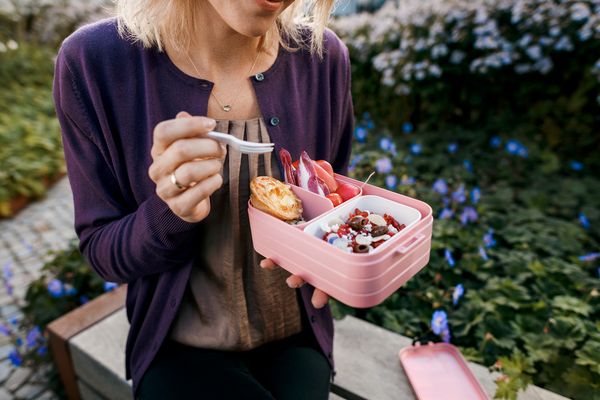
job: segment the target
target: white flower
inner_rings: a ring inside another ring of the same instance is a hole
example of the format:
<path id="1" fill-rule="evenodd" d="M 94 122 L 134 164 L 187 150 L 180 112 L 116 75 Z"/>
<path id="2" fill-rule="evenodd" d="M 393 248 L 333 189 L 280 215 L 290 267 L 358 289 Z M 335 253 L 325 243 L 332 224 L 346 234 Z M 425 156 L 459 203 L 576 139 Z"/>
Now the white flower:
<path id="1" fill-rule="evenodd" d="M 571 51 L 575 48 L 574 47 L 569 37 L 565 36 L 562 36 L 559 40 L 554 46 L 555 50 L 560 51 Z"/>
<path id="2" fill-rule="evenodd" d="M 575 21 L 581 21 L 586 19 L 590 17 L 590 10 L 587 4 L 585 4 L 581 2 L 576 2 L 578 3 L 573 4 L 570 9 L 571 13 L 571 19 Z"/>
<path id="3" fill-rule="evenodd" d="M 7 49 L 6 45 L 2 42 L 0 42 L 0 53 L 3 53 L 7 51 Z"/>
<path id="4" fill-rule="evenodd" d="M 450 62 L 454 64 L 459 64 L 465 59 L 466 55 L 464 52 L 458 50 L 454 50 L 456 51 L 453 51 L 450 58 Z"/>
<path id="5" fill-rule="evenodd" d="M 17 42 L 15 40 L 11 39 L 6 43 L 7 48 L 11 50 L 17 50 L 19 46 Z"/>
<path id="6" fill-rule="evenodd" d="M 541 47 L 537 45 L 533 45 L 535 46 L 528 47 L 526 50 L 526 53 L 530 58 L 534 60 L 538 60 L 541 58 L 542 52 Z"/>

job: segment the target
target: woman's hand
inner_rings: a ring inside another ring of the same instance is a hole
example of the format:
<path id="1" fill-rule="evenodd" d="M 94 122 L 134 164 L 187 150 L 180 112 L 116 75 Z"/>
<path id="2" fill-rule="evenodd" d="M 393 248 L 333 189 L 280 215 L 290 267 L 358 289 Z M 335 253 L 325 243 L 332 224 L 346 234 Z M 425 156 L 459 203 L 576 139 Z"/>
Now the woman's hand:
<path id="1" fill-rule="evenodd" d="M 318 309 L 324 307 L 328 303 L 329 295 L 319 289 L 315 288 L 312 298 L 312 303 L 314 307 Z M 298 288 L 302 286 L 305 282 L 303 279 L 296 275 L 292 275 L 286 279 L 286 283 L 292 288 Z M 271 259 L 265 259 L 260 262 L 260 268 L 273 269 L 278 267 Z"/>
<path id="2" fill-rule="evenodd" d="M 180 112 L 175 119 L 163 121 L 156 125 L 153 134 L 153 145 L 151 151 L 153 161 L 148 171 L 150 177 L 156 184 L 156 193 L 164 201 L 175 214 L 185 221 L 190 222 L 198 222 L 205 218 L 210 213 L 210 195 L 221 187 L 223 183 L 221 172 L 226 153 L 226 146 L 204 135 L 215 127 L 215 121 L 205 117 L 193 117 L 185 112 Z M 177 187 L 172 180 L 171 174 L 175 174 L 175 179 L 183 188 Z"/>

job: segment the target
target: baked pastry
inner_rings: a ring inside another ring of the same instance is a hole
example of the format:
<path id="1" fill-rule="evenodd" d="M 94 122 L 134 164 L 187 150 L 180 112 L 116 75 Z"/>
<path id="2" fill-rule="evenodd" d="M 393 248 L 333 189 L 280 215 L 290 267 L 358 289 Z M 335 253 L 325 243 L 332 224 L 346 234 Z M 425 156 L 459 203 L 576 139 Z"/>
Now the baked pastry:
<path id="1" fill-rule="evenodd" d="M 263 211 L 279 219 L 286 221 L 291 221 L 300 219 L 302 215 L 302 205 L 301 201 L 287 185 L 277 179 L 267 176 L 258 176 L 251 180 L 250 185 L 251 194 L 250 199 L 251 203 L 254 207 Z"/>

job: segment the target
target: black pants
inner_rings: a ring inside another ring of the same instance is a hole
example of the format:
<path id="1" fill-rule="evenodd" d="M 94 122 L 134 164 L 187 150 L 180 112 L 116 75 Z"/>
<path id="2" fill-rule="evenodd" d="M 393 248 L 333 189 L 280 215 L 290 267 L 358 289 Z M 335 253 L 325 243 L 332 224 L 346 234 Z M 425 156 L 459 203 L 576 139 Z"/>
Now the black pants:
<path id="1" fill-rule="evenodd" d="M 328 399 L 331 369 L 327 360 L 320 351 L 309 326 L 305 327 L 303 332 L 285 339 L 265 344 L 252 350 L 240 352 L 205 349 L 187 346 L 171 340 L 166 340 L 140 382 L 138 400 L 201 399 L 283 399 L 308 399 L 313 400 Z"/>

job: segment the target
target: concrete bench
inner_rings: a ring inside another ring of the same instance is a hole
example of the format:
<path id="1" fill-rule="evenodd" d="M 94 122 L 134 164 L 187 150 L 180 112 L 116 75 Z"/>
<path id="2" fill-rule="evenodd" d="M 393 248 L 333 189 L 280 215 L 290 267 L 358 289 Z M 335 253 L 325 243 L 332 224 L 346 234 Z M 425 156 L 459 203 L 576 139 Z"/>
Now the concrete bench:
<path id="1" fill-rule="evenodd" d="M 129 326 L 126 316 L 124 304 L 126 286 L 122 286 L 113 292 L 107 293 L 53 322 L 49 327 L 51 338 L 51 347 L 70 399 L 99 400 L 131 400 L 131 381 L 124 380 L 125 366 L 125 343 Z M 410 339 L 348 315 L 345 319 L 335 321 L 334 352 L 337 373 L 331 391 L 330 399 L 414 400 L 415 397 L 400 364 L 397 354 L 400 349 L 411 345 Z M 495 392 L 494 376 L 483 366 L 470 363 L 470 368 L 492 399 Z M 557 400 L 565 398 L 541 388 L 530 385 L 527 391 L 519 395 L 519 400 Z M 73 318 L 85 318 L 84 323 L 73 322 Z M 91 323 L 91 314 L 96 314 L 96 320 Z M 75 325 L 77 329 L 69 328 L 65 325 Z"/>

